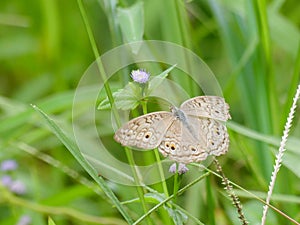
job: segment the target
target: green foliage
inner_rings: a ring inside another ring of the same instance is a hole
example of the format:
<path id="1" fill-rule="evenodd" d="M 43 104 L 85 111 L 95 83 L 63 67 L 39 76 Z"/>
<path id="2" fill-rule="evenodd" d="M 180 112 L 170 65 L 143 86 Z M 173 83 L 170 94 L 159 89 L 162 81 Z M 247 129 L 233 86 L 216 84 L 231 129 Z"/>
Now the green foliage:
<path id="1" fill-rule="evenodd" d="M 143 2 L 137 2 L 136 4 L 131 6 L 127 8 L 122 8 L 118 7 L 117 10 L 117 20 L 119 24 L 122 34 L 124 41 L 127 42 L 141 41 L 144 33 L 144 17 Z"/>
<path id="2" fill-rule="evenodd" d="M 149 111 L 160 110 L 161 106 L 159 100 L 152 102 L 143 100 L 156 94 L 157 90 L 164 91 L 164 80 L 171 79 L 193 97 L 202 91 L 184 73 L 177 73 L 175 66 L 158 63 L 141 62 L 115 71 L 116 75 L 107 80 L 97 100 L 88 91 L 76 112 L 72 111 L 74 94 L 81 78 L 95 57 L 125 43 L 143 40 L 161 40 L 189 48 L 203 59 L 214 72 L 231 110 L 232 120 L 227 125 L 230 136 L 230 148 L 227 154 L 219 158 L 225 174 L 233 182 L 234 190 L 240 198 L 246 218 L 253 224 L 260 223 L 263 205 L 260 200 L 266 198 L 266 192 L 283 131 L 299 79 L 300 61 L 299 4 L 297 0 L 283 1 L 262 1 L 258 0 L 244 1 L 215 0 L 199 1 L 162 1 L 158 0 L 144 1 L 127 0 L 65 1 L 4 1 L 0 2 L 0 150 L 0 163 L 9 158 L 18 162 L 18 170 L 5 174 L 0 170 L 0 180 L 6 174 L 25 183 L 26 194 L 16 195 L 0 182 L 0 223 L 5 225 L 16 224 L 25 216 L 30 218 L 32 224 L 209 224 L 240 224 L 236 212 L 222 185 L 213 165 L 208 175 L 200 164 L 188 165 L 190 171 L 182 176 L 180 183 L 172 176 L 164 182 L 148 185 L 142 185 L 138 188 L 114 183 L 101 174 L 79 149 L 72 122 L 79 117 L 79 129 L 90 126 L 84 116 L 91 105 L 95 111 L 95 119 L 101 142 L 123 163 L 145 165 L 161 159 L 151 152 L 139 152 L 121 147 L 114 140 L 110 113 L 112 102 L 111 93 L 117 109 L 113 114 L 116 124 L 120 125 L 116 116 L 123 110 L 131 110 L 133 117 Z M 300 221 L 299 208 L 300 155 L 299 108 L 294 119 L 281 169 L 277 178 L 271 204 L 295 220 Z M 152 68 L 150 81 L 145 88 L 130 80 L 131 69 L 144 68 Z M 88 128 L 77 137 L 87 144 L 90 152 L 98 156 L 96 143 L 89 140 L 95 136 Z M 286 224 L 292 221 L 271 208 L 267 218 L 267 224 Z M 158 175 L 168 169 L 162 162 Z M 126 171 L 116 171 L 116 175 L 126 177 Z M 135 54 L 140 50 L 136 48 L 131 50 Z M 154 57 L 159 52 L 151 52 Z M 135 175 L 138 182 L 139 171 Z M 37 105 L 33 110 L 30 104 Z M 205 160 L 204 165 L 211 166 Z"/>
<path id="3" fill-rule="evenodd" d="M 125 110 L 135 109 L 141 102 L 144 99 L 150 96 L 154 92 L 155 92 L 157 88 L 161 88 L 163 87 L 159 87 L 163 81 L 168 75 L 168 74 L 175 66 L 175 65 L 171 67 L 164 71 L 160 74 L 151 78 L 144 88 L 139 85 L 135 82 L 130 82 L 123 88 L 113 93 L 114 101 L 115 104 L 118 109 Z M 99 110 L 110 109 L 111 104 L 110 103 L 108 98 L 106 98 L 102 101 L 101 101 L 98 107 Z"/>
<path id="4" fill-rule="evenodd" d="M 50 218 L 52 217 L 49 217 L 48 220 L 48 225 L 55 225 L 54 221 Z"/>

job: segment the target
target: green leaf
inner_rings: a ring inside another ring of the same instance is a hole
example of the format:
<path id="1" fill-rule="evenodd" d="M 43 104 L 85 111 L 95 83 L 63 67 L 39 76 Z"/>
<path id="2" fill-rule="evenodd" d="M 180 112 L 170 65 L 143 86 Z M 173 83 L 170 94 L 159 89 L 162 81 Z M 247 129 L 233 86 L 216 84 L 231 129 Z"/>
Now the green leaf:
<path id="1" fill-rule="evenodd" d="M 146 193 L 144 196 L 147 203 L 157 204 L 166 199 L 165 195 L 157 192 L 158 193 Z M 132 199 L 125 201 L 122 202 L 123 205 L 128 204 L 139 202 L 141 202 L 140 198 L 135 198 L 133 199 Z"/>
<path id="2" fill-rule="evenodd" d="M 48 225 L 56 225 L 55 222 L 50 218 L 52 217 L 48 217 Z"/>
<path id="3" fill-rule="evenodd" d="M 85 159 L 80 152 L 80 151 L 75 141 L 62 130 L 49 116 L 36 106 L 31 106 L 43 117 L 46 123 L 51 129 L 51 130 L 59 139 L 65 146 L 73 156 L 80 164 L 86 171 L 97 183 L 112 202 L 123 216 L 126 221 L 130 224 L 132 224 L 132 220 L 123 207 L 120 202 L 115 195 L 108 186 L 103 178 L 98 176 L 97 172 L 95 170 Z"/>
<path id="4" fill-rule="evenodd" d="M 180 210 L 171 208 L 167 206 L 164 206 L 164 207 L 167 211 L 172 219 L 173 219 L 174 223 L 174 224 L 179 225 L 183 225 L 186 221 L 187 223 L 188 216 L 181 211 Z"/>
<path id="5" fill-rule="evenodd" d="M 126 110 L 133 109 L 137 107 L 142 97 L 141 94 L 142 90 L 140 86 L 138 84 L 131 82 L 129 82 L 123 89 L 119 89 L 119 90 L 113 93 L 114 101 L 115 99 L 115 104 L 118 109 Z M 110 109 L 111 107 L 108 99 L 107 97 L 102 101 L 101 101 L 98 107 L 99 110 Z"/>
<path id="6" fill-rule="evenodd" d="M 164 207 L 165 209 L 173 220 L 176 225 L 182 225 L 187 221 L 188 217 L 188 216 L 181 211 L 177 209 L 172 208 L 169 204 L 165 204 Z M 158 204 L 166 199 L 166 197 L 164 194 L 158 193 L 149 193 L 145 194 L 147 201 Z"/>
<path id="7" fill-rule="evenodd" d="M 115 103 L 117 108 L 119 109 L 126 110 L 133 109 L 137 107 L 139 103 L 139 100 L 142 98 L 141 93 L 142 92 L 141 88 L 138 84 L 131 82 L 129 82 L 125 87 L 125 88 L 120 90 L 115 93 Z"/>
<path id="8" fill-rule="evenodd" d="M 172 66 L 171 67 L 164 71 L 160 74 L 156 76 L 155 76 L 149 81 L 149 85 L 148 90 L 146 94 L 149 95 L 157 88 L 159 87 L 159 86 L 168 75 L 170 71 L 174 69 L 176 66 L 176 64 Z"/>
<path id="9" fill-rule="evenodd" d="M 153 203 L 157 203 L 161 202 L 166 199 L 166 196 L 163 194 L 156 192 L 158 193 L 146 193 L 145 195 L 146 199 Z"/>
<path id="10" fill-rule="evenodd" d="M 279 148 L 281 139 L 282 138 L 264 134 L 244 126 L 232 121 L 228 121 L 230 122 L 227 122 L 227 127 L 236 132 L 247 137 L 272 145 L 273 145 Z M 300 140 L 297 138 L 290 136 L 287 143 L 286 148 L 287 149 L 293 153 L 296 154 L 300 155 L 299 148 L 300 144 Z"/>
<path id="11" fill-rule="evenodd" d="M 123 37 L 124 38 L 126 42 L 134 42 L 142 40 L 143 35 L 144 31 L 144 17 L 143 2 L 140 1 L 130 7 L 126 8 L 117 8 L 117 17 Z"/>
<path id="12" fill-rule="evenodd" d="M 164 208 L 168 213 L 173 220 L 175 225 L 182 225 L 187 221 L 188 217 L 185 213 L 180 210 L 172 207 L 173 204 L 164 204 Z M 147 199 L 152 198 L 155 203 L 156 200 L 158 204 L 159 203 L 165 201 L 166 197 L 165 195 L 157 192 L 155 193 L 148 193 L 144 195 L 147 196 Z M 171 201 L 170 203 L 172 203 Z"/>
<path id="13" fill-rule="evenodd" d="M 283 16 L 276 11 L 270 10 L 268 10 L 269 16 L 269 20 L 268 18 L 270 28 L 271 36 L 275 43 L 282 48 L 292 55 L 294 57 L 296 57 L 297 49 L 295 46 L 298 46 L 299 40 L 300 34 L 299 36 L 299 31 L 295 23 L 293 23 L 288 19 Z"/>
<path id="14" fill-rule="evenodd" d="M 119 90 L 113 93 L 113 95 L 117 109 L 126 110 L 134 109 L 138 106 L 139 102 L 143 97 L 142 94 L 142 90 L 141 86 L 134 82 L 129 82 L 123 89 L 119 89 Z M 163 81 L 168 75 L 171 70 L 175 68 L 176 64 L 151 79 L 150 79 L 148 88 L 149 89 L 145 88 L 145 95 L 148 96 L 157 88 L 160 86 Z M 111 109 L 111 106 L 109 101 L 107 97 L 102 101 L 101 101 L 97 108 L 99 110 L 104 110 Z"/>
<path id="15" fill-rule="evenodd" d="M 97 108 L 99 110 L 104 110 L 111 109 L 111 105 L 107 96 L 105 99 L 100 102 Z M 115 99 L 116 93 L 115 91 L 113 94 L 113 98 Z"/>
<path id="16" fill-rule="evenodd" d="M 8 34 L 2 37 L 1 36 L 0 49 L 1 49 L 0 54 L 0 58 L 1 60 L 6 59 L 13 59 L 13 58 L 22 56 L 38 52 L 38 48 L 36 44 L 36 39 L 34 36 L 23 33 L 18 34 L 20 35 L 10 35 Z"/>

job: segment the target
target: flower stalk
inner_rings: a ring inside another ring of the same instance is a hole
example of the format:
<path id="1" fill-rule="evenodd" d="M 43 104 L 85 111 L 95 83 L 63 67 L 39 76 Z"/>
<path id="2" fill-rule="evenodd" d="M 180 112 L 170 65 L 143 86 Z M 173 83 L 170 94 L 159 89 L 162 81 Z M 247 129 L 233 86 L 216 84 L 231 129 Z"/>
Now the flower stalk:
<path id="1" fill-rule="evenodd" d="M 233 204 L 237 210 L 238 215 L 239 215 L 238 217 L 242 223 L 243 225 L 247 225 L 248 224 L 248 220 L 247 222 L 246 219 L 243 213 L 242 206 L 240 203 L 238 196 L 234 193 L 233 188 L 228 179 L 223 172 L 222 168 L 217 159 L 214 159 L 214 162 L 216 166 L 217 170 L 217 172 L 221 175 L 222 179 L 222 183 L 225 187 L 225 189 L 227 192 L 229 196 L 232 200 Z"/>
<path id="2" fill-rule="evenodd" d="M 269 184 L 269 189 L 266 200 L 267 205 L 264 205 L 263 209 L 263 213 L 261 225 L 264 225 L 266 221 L 266 218 L 268 210 L 268 205 L 270 201 L 273 191 L 274 188 L 277 175 L 281 166 L 283 156 L 286 149 L 285 148 L 290 129 L 292 125 L 292 123 L 296 109 L 298 100 L 300 95 L 300 84 L 299 84 L 295 95 L 293 99 L 293 103 L 289 113 L 283 134 L 278 153 L 277 153 L 275 161 L 274 169 L 271 176 L 271 180 Z"/>

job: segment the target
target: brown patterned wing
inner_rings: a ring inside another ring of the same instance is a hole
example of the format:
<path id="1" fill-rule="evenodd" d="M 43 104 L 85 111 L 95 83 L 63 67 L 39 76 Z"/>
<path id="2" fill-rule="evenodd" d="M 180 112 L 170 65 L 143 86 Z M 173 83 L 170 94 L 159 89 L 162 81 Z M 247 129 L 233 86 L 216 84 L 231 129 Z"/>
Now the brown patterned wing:
<path id="1" fill-rule="evenodd" d="M 203 142 L 196 139 L 189 129 L 179 120 L 174 120 L 173 122 L 167 131 L 162 141 L 158 147 L 159 151 L 166 157 L 169 157 L 169 159 L 186 164 L 193 162 L 197 162 L 205 160 L 207 156 L 207 152 L 203 147 Z"/>
<path id="2" fill-rule="evenodd" d="M 192 116 L 203 117 L 210 118 L 223 121 L 226 121 L 231 118 L 229 112 L 229 105 L 225 102 L 224 98 L 217 96 L 198 96 L 193 98 L 186 100 L 188 101 L 183 102 L 180 108 L 186 114 Z"/>
<path id="3" fill-rule="evenodd" d="M 161 153 L 166 157 L 168 157 L 172 160 L 186 164 L 193 162 L 199 162 L 205 160 L 209 155 L 213 155 L 218 156 L 224 154 L 228 151 L 229 141 L 227 130 L 225 125 L 218 121 L 213 119 L 208 118 L 192 117 L 188 117 L 188 121 L 187 126 L 179 120 L 174 120 L 170 127 L 166 132 L 158 148 Z"/>
<path id="4" fill-rule="evenodd" d="M 118 130 L 116 132 L 114 136 L 115 140 L 120 143 L 124 146 L 129 146 L 136 147 L 144 149 L 153 149 L 157 147 L 160 143 L 167 130 L 175 118 L 173 116 L 170 112 L 161 111 L 159 112 L 155 112 L 151 113 L 135 118 L 131 120 L 125 124 Z"/>
<path id="5" fill-rule="evenodd" d="M 196 132 L 197 139 L 203 144 L 203 147 L 206 151 L 208 155 L 213 155 L 218 156 L 224 154 L 228 151 L 229 143 L 229 137 L 226 126 L 225 126 L 223 122 L 209 118 L 204 118 L 198 117 L 188 116 L 189 123 L 193 128 Z"/>

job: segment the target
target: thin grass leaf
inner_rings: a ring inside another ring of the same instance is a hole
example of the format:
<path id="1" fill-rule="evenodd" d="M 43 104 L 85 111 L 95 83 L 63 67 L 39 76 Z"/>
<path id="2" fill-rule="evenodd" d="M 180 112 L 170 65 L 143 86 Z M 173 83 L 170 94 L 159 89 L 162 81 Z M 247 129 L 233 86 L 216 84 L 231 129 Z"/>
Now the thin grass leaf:
<path id="1" fill-rule="evenodd" d="M 38 47 L 37 47 L 35 38 L 30 35 L 26 34 L 22 33 L 24 34 L 14 35 L 6 35 L 1 38 L 0 47 L 1 51 L 0 52 L 0 58 L 1 60 L 6 59 L 14 59 L 14 58 L 34 53 L 38 51 Z"/>
<path id="2" fill-rule="evenodd" d="M 300 178 L 300 163 L 299 165 L 300 157 L 300 153 L 299 149 L 300 143 L 300 139 L 294 137 L 290 137 L 286 145 L 287 152 L 286 150 L 285 156 L 282 163 L 291 171 L 298 177 Z M 227 125 L 230 129 L 240 134 L 255 140 L 260 141 L 273 146 L 275 147 L 279 147 L 280 145 L 280 137 L 277 137 L 269 135 L 264 134 L 248 128 L 241 125 L 237 123 L 231 121 L 227 123 Z M 273 152 L 275 155 L 275 148 Z"/>
<path id="3" fill-rule="evenodd" d="M 228 123 L 227 121 L 227 126 L 232 130 L 240 134 L 253 139 L 269 144 L 274 146 L 279 147 L 280 141 L 280 137 L 277 137 L 269 135 L 264 134 L 254 130 L 246 127 L 235 122 L 231 121 L 229 121 Z M 288 149 L 294 153 L 299 154 L 300 154 L 299 150 L 300 140 L 296 138 L 291 138 L 288 143 L 287 146 Z"/>
<path id="4" fill-rule="evenodd" d="M 176 66 L 176 64 L 172 66 L 164 71 L 160 74 L 156 76 L 155 76 L 150 80 L 149 85 L 148 91 L 147 94 L 149 95 L 159 87 L 159 86 L 163 81 L 169 74 L 169 72 L 175 68 Z"/>
<path id="5" fill-rule="evenodd" d="M 296 25 L 283 16 L 278 12 L 276 12 L 273 10 L 268 10 L 269 16 L 269 20 L 268 18 L 270 28 L 271 36 L 275 43 L 278 45 L 295 58 L 297 53 L 297 49 L 295 49 L 295 46 L 297 46 L 299 42 L 300 34 L 299 30 Z M 284 40 L 286 41 L 281 41 Z"/>
<path id="6" fill-rule="evenodd" d="M 280 194 L 276 193 L 272 196 L 272 200 L 273 200 L 277 202 L 282 202 L 283 204 L 287 203 L 300 204 L 300 197 L 296 195 L 292 195 Z M 253 196 L 254 195 L 256 196 L 262 199 L 266 198 L 267 194 L 265 192 L 261 192 L 253 190 L 249 190 L 249 192 L 251 192 L 253 195 L 250 195 L 250 194 L 241 190 L 237 189 L 234 189 L 234 190 L 239 197 L 253 199 Z"/>
<path id="7" fill-rule="evenodd" d="M 65 133 L 49 116 L 36 106 L 32 105 L 33 109 L 39 113 L 43 118 L 44 119 L 46 124 L 51 128 L 51 130 L 59 139 L 74 157 L 86 171 L 99 185 L 103 191 L 113 203 L 122 215 L 126 221 L 130 224 L 134 223 L 133 222 L 131 218 L 127 213 L 123 207 L 120 202 L 108 186 L 102 177 L 99 177 L 97 173 L 91 166 L 84 158 L 81 154 L 74 140 L 73 140 L 68 136 Z"/>
<path id="8" fill-rule="evenodd" d="M 265 14 L 263 14 L 264 5 L 259 9 L 253 5 L 258 1 L 244 1 L 238 4 L 238 8 L 232 8 L 229 0 L 224 4 L 217 0 L 212 0 L 208 2 L 215 16 L 220 28 L 221 37 L 227 52 L 229 61 L 233 67 L 239 63 L 246 47 L 251 44 L 252 40 L 258 38 L 258 43 L 252 56 L 237 76 L 235 82 L 239 95 L 235 97 L 240 101 L 240 106 L 245 113 L 242 115 L 246 124 L 250 127 L 264 133 L 272 133 L 273 127 L 271 117 L 276 113 L 271 113 L 276 106 L 273 102 L 272 96 L 276 96 L 273 89 L 273 74 L 271 71 L 269 51 L 270 47 L 268 42 L 269 40 L 268 32 L 265 21 Z M 256 166 L 266 180 L 271 172 L 272 162 L 271 154 L 267 151 L 267 144 L 256 142 L 256 146 L 253 150 L 256 161 Z M 241 6 L 245 10 L 238 11 Z M 266 62 L 262 57 L 269 58 Z"/>
<path id="9" fill-rule="evenodd" d="M 152 202 L 158 203 L 164 200 L 165 198 L 166 200 L 166 196 L 164 194 L 156 192 L 152 192 L 154 193 L 146 193 L 145 196 L 146 198 L 151 199 L 152 199 Z"/>
<path id="10" fill-rule="evenodd" d="M 172 195 L 171 195 L 152 208 L 145 214 L 142 216 L 132 224 L 136 225 L 140 223 L 140 222 L 146 218 L 153 212 L 166 203 L 170 201 L 174 198 L 174 194 Z M 177 192 L 177 195 L 179 195 L 181 194 L 204 178 L 209 175 L 209 172 L 200 176 L 196 179 L 191 182 L 182 188 Z"/>
<path id="11" fill-rule="evenodd" d="M 126 8 L 122 8 L 118 7 L 117 10 L 117 18 L 122 34 L 124 41 L 128 43 L 132 42 L 141 41 L 144 33 L 144 14 L 143 5 L 144 5 L 142 1 L 138 1 L 138 2 L 130 7 Z M 133 49 L 134 52 L 138 51 L 138 49 Z"/>
<path id="12" fill-rule="evenodd" d="M 283 112 L 282 118 L 287 118 L 289 111 L 289 107 L 292 103 L 293 101 L 294 91 L 297 87 L 297 86 L 300 82 L 299 72 L 300 70 L 300 40 L 298 37 L 298 43 L 297 54 L 295 60 L 294 65 L 291 82 L 290 83 L 290 88 L 288 89 L 288 93 L 286 102 L 283 108 L 284 110 L 284 114 Z M 280 120 L 282 121 L 279 128 L 283 129 L 285 121 L 285 119 Z"/>
<path id="13" fill-rule="evenodd" d="M 170 216 L 172 218 L 175 225 L 182 225 L 187 222 L 188 218 L 186 214 L 185 214 L 181 211 L 177 209 L 170 208 L 166 206 L 163 207 L 166 209 Z"/>
<path id="14" fill-rule="evenodd" d="M 56 225 L 54 221 L 53 221 L 51 217 L 48 217 L 48 225 Z"/>

